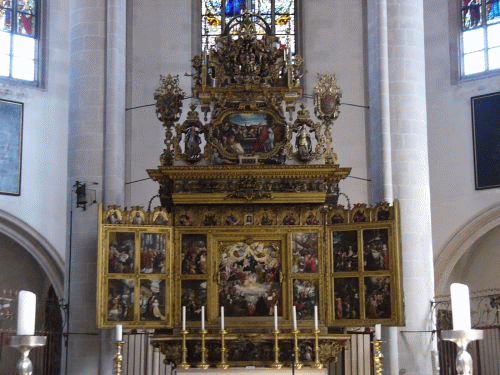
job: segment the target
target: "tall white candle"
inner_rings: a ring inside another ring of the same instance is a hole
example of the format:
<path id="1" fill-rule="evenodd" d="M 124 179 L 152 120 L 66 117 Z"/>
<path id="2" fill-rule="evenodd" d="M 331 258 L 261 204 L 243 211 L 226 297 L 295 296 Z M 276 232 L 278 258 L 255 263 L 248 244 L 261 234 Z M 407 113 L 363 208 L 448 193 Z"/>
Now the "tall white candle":
<path id="1" fill-rule="evenodd" d="M 224 316 L 224 306 L 221 306 L 221 331 L 224 331 L 225 327 Z"/>
<path id="2" fill-rule="evenodd" d="M 318 330 L 318 309 L 316 304 L 314 307 L 314 324 L 315 330 Z"/>
<path id="3" fill-rule="evenodd" d="M 186 306 L 183 306 L 182 309 L 182 330 L 185 331 L 186 329 Z"/>
<path id="4" fill-rule="evenodd" d="M 296 311 L 296 306 L 293 306 L 293 311 L 292 309 L 293 317 L 293 329 L 296 330 L 297 330 L 297 326 Z"/>
<path id="5" fill-rule="evenodd" d="M 381 339 L 381 324 L 375 324 L 375 340 L 380 341 Z"/>
<path id="6" fill-rule="evenodd" d="M 123 341 L 123 328 L 121 324 L 117 324 L 115 328 L 116 338 L 115 336 L 116 341 Z"/>
<path id="7" fill-rule="evenodd" d="M 277 305 L 274 305 L 274 327 L 277 332 L 278 329 L 278 320 Z"/>
<path id="8" fill-rule="evenodd" d="M 205 306 L 202 306 L 201 311 L 201 330 L 205 330 Z"/>
<path id="9" fill-rule="evenodd" d="M 469 296 L 469 289 L 467 285 L 457 283 L 453 283 L 450 287 L 452 310 L 453 330 L 470 330 L 471 328 L 470 299 Z"/>
<path id="10" fill-rule="evenodd" d="M 36 303 L 36 295 L 30 291 L 19 291 L 18 304 L 17 335 L 34 335 L 35 329 Z"/>

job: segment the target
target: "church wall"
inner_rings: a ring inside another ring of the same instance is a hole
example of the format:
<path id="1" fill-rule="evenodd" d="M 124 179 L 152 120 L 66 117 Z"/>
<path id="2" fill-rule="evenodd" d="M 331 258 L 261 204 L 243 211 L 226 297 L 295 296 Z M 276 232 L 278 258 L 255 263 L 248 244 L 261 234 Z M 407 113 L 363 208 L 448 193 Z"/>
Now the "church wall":
<path id="1" fill-rule="evenodd" d="M 426 70 L 430 179 L 434 254 L 436 258 L 455 233 L 477 215 L 498 202 L 498 189 L 475 190 L 471 110 L 470 99 L 474 96 L 500 91 L 500 75 L 465 81 L 459 81 L 457 72 L 456 41 L 460 24 L 458 2 L 450 2 L 450 7 L 447 0 L 431 0 L 424 3 L 426 54 Z M 437 290 L 442 289 L 446 292 L 448 286 L 435 285 Z M 498 267 L 500 257 L 490 259 Z"/>
<path id="2" fill-rule="evenodd" d="M 45 88 L 31 88 L 24 85 L 14 85 L 5 83 L 5 90 L 0 91 L 0 98 L 24 103 L 24 112 L 22 162 L 21 196 L 0 195 L 0 208 L 24 222 L 40 233 L 57 251 L 60 256 L 59 262 L 63 261 L 66 248 L 67 212 L 67 200 L 68 188 L 66 184 L 67 174 L 68 116 L 68 43 L 67 20 L 69 9 L 68 2 L 57 0 L 47 2 L 45 22 L 47 31 L 44 51 L 47 65 Z"/>
<path id="3" fill-rule="evenodd" d="M 190 94 L 191 79 L 183 74 L 191 72 L 191 51 L 196 49 L 196 38 L 192 33 L 192 19 L 197 19 L 190 7 L 179 7 L 171 2 L 156 4 L 144 1 L 134 1 L 132 14 L 128 17 L 132 20 L 128 58 L 128 107 L 154 103 L 154 92 L 159 85 L 160 74 L 178 74 L 181 87 L 188 97 Z M 304 1 L 302 5 L 303 15 L 304 55 L 306 66 L 306 93 L 311 96 L 318 72 L 336 73 L 338 84 L 343 91 L 342 102 L 366 106 L 363 47 L 364 27 L 364 11 L 361 3 Z M 161 124 L 156 118 L 154 106 L 127 111 L 130 159 L 127 168 L 127 181 L 133 181 L 148 177 L 144 169 L 157 167 L 163 147 L 164 131 Z M 366 147 L 365 133 L 367 109 L 341 104 L 341 113 L 332 130 L 334 150 L 338 155 L 338 162 L 341 167 L 352 167 L 352 176 L 367 178 Z M 147 206 L 150 198 L 157 194 L 158 186 L 149 180 L 128 185 L 127 204 Z M 368 185 L 366 181 L 349 178 L 340 184 L 341 192 L 347 194 L 351 203 L 366 202 Z M 184 116 L 189 108 L 190 101 L 185 99 L 183 110 Z M 312 99 L 306 99 L 312 113 Z M 346 198 L 340 198 L 339 203 L 347 205 Z M 151 207 L 159 205 L 157 198 Z"/>

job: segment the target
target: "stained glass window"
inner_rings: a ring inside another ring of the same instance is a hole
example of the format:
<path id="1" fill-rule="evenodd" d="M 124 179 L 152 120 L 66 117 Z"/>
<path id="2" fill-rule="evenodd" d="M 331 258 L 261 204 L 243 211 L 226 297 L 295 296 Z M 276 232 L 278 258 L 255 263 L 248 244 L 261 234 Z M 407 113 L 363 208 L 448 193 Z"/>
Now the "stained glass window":
<path id="1" fill-rule="evenodd" d="M 38 54 L 38 4 L 37 0 L 0 0 L 0 77 L 4 77 L 14 79 L 28 81 L 37 81 Z"/>
<path id="2" fill-rule="evenodd" d="M 271 27 L 276 36 L 280 38 L 281 44 L 288 46 L 292 54 L 296 52 L 296 0 L 202 0 L 202 14 L 201 19 L 202 41 L 202 51 L 215 44 L 215 38 L 220 34 L 230 18 L 240 15 L 248 9 L 252 13 L 256 13 L 263 17 Z"/>
<path id="3" fill-rule="evenodd" d="M 462 75 L 468 76 L 500 69 L 500 0 L 460 0 L 462 9 L 461 10 L 462 32 L 461 38 L 462 54 Z"/>

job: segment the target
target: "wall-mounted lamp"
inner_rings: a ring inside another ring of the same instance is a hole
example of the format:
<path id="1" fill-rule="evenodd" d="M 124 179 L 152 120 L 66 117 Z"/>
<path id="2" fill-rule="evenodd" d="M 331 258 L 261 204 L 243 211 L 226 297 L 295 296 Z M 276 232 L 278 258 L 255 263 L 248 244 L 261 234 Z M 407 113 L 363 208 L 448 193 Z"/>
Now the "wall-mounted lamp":
<path id="1" fill-rule="evenodd" d="M 87 183 L 78 181 L 76 181 L 74 186 L 76 195 L 76 207 L 86 210 L 87 205 L 91 205 L 96 203 L 96 191 L 92 189 L 87 189 Z M 93 182 L 92 185 L 97 185 L 97 183 Z"/>

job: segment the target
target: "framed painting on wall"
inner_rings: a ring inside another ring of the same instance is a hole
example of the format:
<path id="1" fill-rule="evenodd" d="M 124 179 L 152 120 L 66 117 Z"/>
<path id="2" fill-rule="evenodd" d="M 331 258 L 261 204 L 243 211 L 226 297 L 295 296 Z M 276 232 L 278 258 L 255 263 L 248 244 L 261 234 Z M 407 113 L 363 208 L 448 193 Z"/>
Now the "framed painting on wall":
<path id="1" fill-rule="evenodd" d="M 471 97 L 473 136 L 475 179 L 475 186 L 476 190 L 491 188 L 500 187 L 500 92 Z"/>
<path id="2" fill-rule="evenodd" d="M 0 194 L 16 195 L 20 195 L 21 171 L 22 141 L 23 113 L 23 103 L 4 100 L 0 100 Z"/>

